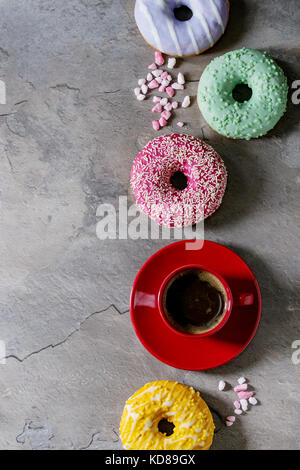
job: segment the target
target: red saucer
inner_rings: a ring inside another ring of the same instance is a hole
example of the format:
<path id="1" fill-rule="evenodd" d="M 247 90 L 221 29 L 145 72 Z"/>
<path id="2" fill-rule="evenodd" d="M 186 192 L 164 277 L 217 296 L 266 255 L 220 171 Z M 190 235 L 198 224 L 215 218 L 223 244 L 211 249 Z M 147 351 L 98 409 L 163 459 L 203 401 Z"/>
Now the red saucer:
<path id="1" fill-rule="evenodd" d="M 183 240 L 167 246 L 157 252 L 143 265 L 134 282 L 131 295 L 130 307 L 131 319 L 137 336 L 146 349 L 154 356 L 163 362 L 178 369 L 193 370 L 205 370 L 220 366 L 228 362 L 240 354 L 248 345 L 255 335 L 261 316 L 261 297 L 259 288 L 256 278 L 248 266 L 236 253 L 222 245 L 209 241 L 205 241 L 202 250 L 185 250 L 187 240 Z M 242 292 L 253 293 L 254 299 L 253 305 L 245 307 L 234 306 L 230 318 L 224 327 L 214 335 L 196 338 L 197 337 L 188 338 L 177 334 L 167 327 L 162 319 L 158 310 L 158 291 L 164 279 L 174 270 L 188 264 L 199 264 L 209 267 L 220 274 L 228 283 L 234 295 Z"/>

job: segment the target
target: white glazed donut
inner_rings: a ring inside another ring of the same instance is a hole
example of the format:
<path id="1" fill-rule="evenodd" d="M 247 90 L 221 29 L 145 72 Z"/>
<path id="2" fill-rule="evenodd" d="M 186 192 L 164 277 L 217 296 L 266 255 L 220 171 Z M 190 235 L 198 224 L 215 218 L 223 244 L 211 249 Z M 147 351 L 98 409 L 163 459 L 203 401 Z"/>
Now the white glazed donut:
<path id="1" fill-rule="evenodd" d="M 135 19 L 140 32 L 144 38 L 151 46 L 160 51 L 169 55 L 182 56 L 197 55 L 213 46 L 224 33 L 229 17 L 229 0 L 224 0 L 136 0 L 135 11 Z"/>

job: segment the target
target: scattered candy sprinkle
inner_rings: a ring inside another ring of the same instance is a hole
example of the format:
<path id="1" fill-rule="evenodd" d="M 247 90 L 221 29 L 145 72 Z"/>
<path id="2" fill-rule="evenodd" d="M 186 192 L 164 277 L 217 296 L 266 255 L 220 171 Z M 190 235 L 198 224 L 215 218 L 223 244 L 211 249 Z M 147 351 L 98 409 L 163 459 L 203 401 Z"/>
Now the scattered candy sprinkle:
<path id="1" fill-rule="evenodd" d="M 184 75 L 180 72 L 178 75 L 178 76 L 177 80 L 178 84 L 183 85 L 185 84 L 185 80 Z"/>
<path id="2" fill-rule="evenodd" d="M 159 123 L 161 127 L 165 127 L 167 124 L 167 120 L 163 117 L 161 117 L 159 121 Z"/>
<path id="3" fill-rule="evenodd" d="M 229 416 L 226 418 L 226 422 L 227 421 L 234 423 L 236 419 L 235 416 Z"/>
<path id="4" fill-rule="evenodd" d="M 220 380 L 218 386 L 219 391 L 223 391 L 225 389 L 226 385 L 226 384 L 224 380 Z"/>
<path id="5" fill-rule="evenodd" d="M 173 89 L 178 90 L 183 90 L 184 88 L 184 86 L 180 84 L 176 83 L 174 83 L 171 85 Z"/>
<path id="6" fill-rule="evenodd" d="M 174 57 L 168 59 L 168 65 L 167 65 L 169 69 L 173 69 L 175 67 L 176 63 L 176 58 L 172 58 Z"/>
<path id="7" fill-rule="evenodd" d="M 155 113 L 155 112 L 160 113 L 162 112 L 162 107 L 160 103 L 158 103 L 152 108 L 152 112 Z"/>
<path id="8" fill-rule="evenodd" d="M 154 78 L 151 82 L 150 80 L 148 87 L 149 85 L 149 89 L 155 89 L 159 87 L 159 84 L 158 83 Z"/>
<path id="9" fill-rule="evenodd" d="M 168 120 L 171 116 L 171 112 L 166 110 L 162 112 L 161 115 L 164 119 Z"/>
<path id="10" fill-rule="evenodd" d="M 159 51 L 155 51 L 155 62 L 158 66 L 162 66 L 165 62 L 165 61 L 161 52 Z"/>
<path id="11" fill-rule="evenodd" d="M 183 73 L 179 72 L 176 79 L 173 78 L 167 70 L 162 68 L 165 63 L 165 59 L 163 55 L 160 51 L 155 51 L 155 61 L 148 66 L 148 70 L 146 78 L 142 78 L 138 79 L 138 86 L 134 90 L 137 100 L 141 101 L 145 100 L 149 91 L 158 89 L 159 93 L 166 93 L 168 97 L 155 96 L 151 99 L 155 105 L 152 109 L 152 113 L 161 113 L 160 119 L 152 121 L 153 129 L 157 131 L 168 124 L 168 121 L 171 117 L 173 111 L 179 107 L 178 101 L 168 100 L 175 96 L 175 90 L 184 90 L 185 78 Z M 176 65 L 176 57 L 169 57 L 166 65 L 168 69 L 173 69 Z M 191 101 L 189 96 L 185 96 L 181 105 L 184 109 L 190 105 Z M 177 122 L 177 127 L 182 127 L 186 124 L 181 121 Z"/>
<path id="12" fill-rule="evenodd" d="M 225 421 L 227 422 L 225 423 L 227 427 L 229 427 L 233 425 L 233 422 L 229 421 Z"/>
<path id="13" fill-rule="evenodd" d="M 185 108 L 189 107 L 190 105 L 190 96 L 187 95 L 187 97 L 186 95 L 182 103 L 182 107 Z"/>
<path id="14" fill-rule="evenodd" d="M 258 403 L 257 399 L 254 397 L 250 397 L 249 399 L 249 403 L 254 406 Z"/>
<path id="15" fill-rule="evenodd" d="M 234 386 L 234 391 L 238 393 L 238 392 L 245 391 L 247 390 L 248 386 L 248 385 L 244 383 L 244 384 L 236 386 L 235 388 Z"/>
<path id="16" fill-rule="evenodd" d="M 154 130 L 158 131 L 160 129 L 160 125 L 159 121 L 155 120 L 156 121 L 152 121 L 152 125 Z"/>
<path id="17" fill-rule="evenodd" d="M 160 104 L 163 106 L 167 105 L 168 101 L 168 98 L 163 98 L 161 99 L 160 100 Z"/>
<path id="18" fill-rule="evenodd" d="M 167 94 L 171 97 L 173 97 L 175 94 L 175 90 L 171 87 L 167 87 L 166 90 Z"/>
<path id="19" fill-rule="evenodd" d="M 152 74 L 154 77 L 158 77 L 162 75 L 163 71 L 160 69 L 156 69 L 158 70 L 154 70 L 152 73 Z"/>
<path id="20" fill-rule="evenodd" d="M 241 406 L 243 411 L 247 411 L 248 409 L 248 403 L 246 399 L 242 399 L 240 400 Z"/>
<path id="21" fill-rule="evenodd" d="M 239 399 L 244 399 L 248 400 L 249 398 L 253 396 L 254 392 L 249 392 L 241 391 L 243 392 L 239 392 L 238 395 Z"/>
<path id="22" fill-rule="evenodd" d="M 248 391 L 248 386 L 246 377 L 241 377 L 237 380 L 238 384 L 232 389 L 236 392 L 239 399 L 233 402 L 234 410 L 234 415 L 241 415 L 248 410 L 249 403 L 254 406 L 258 403 L 257 399 L 253 396 L 255 392 L 253 391 Z M 228 416 L 225 422 L 226 426 L 231 426 L 236 420 L 235 416 Z M 220 380 L 218 387 L 220 391 L 224 390 L 226 384 L 224 380 Z M 176 124 L 179 125 L 179 123 Z"/>

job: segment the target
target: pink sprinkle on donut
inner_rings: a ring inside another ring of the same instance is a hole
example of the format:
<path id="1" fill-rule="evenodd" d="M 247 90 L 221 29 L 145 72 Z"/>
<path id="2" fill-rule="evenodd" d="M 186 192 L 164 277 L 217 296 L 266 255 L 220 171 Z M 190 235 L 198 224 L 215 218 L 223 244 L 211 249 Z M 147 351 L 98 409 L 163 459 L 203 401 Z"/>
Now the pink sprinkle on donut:
<path id="1" fill-rule="evenodd" d="M 241 406 L 239 401 L 237 399 L 236 402 L 235 400 L 233 404 L 235 408 L 236 409 L 240 409 Z"/>
<path id="2" fill-rule="evenodd" d="M 165 87 L 161 85 L 159 88 L 160 93 L 161 92 L 165 92 L 166 91 L 166 87 Z"/>
<path id="3" fill-rule="evenodd" d="M 178 103 L 179 102 L 176 101 L 172 102 L 172 107 L 173 109 L 177 109 L 178 107 Z"/>
<path id="4" fill-rule="evenodd" d="M 156 70 L 157 69 L 157 65 L 154 63 L 150 64 L 150 66 L 149 64 L 148 69 L 152 70 Z"/>
<path id="5" fill-rule="evenodd" d="M 153 98 L 153 102 L 156 103 L 160 103 L 161 102 L 161 98 L 157 96 L 154 96 Z"/>
<path id="6" fill-rule="evenodd" d="M 149 89 L 155 89 L 159 87 L 159 86 L 158 82 L 154 79 L 148 84 Z"/>
<path id="7" fill-rule="evenodd" d="M 181 128 L 185 125 L 184 124 L 183 122 L 177 122 L 177 126 Z"/>
<path id="8" fill-rule="evenodd" d="M 146 145 L 135 159 L 131 171 L 131 186 L 137 203 L 142 211 L 162 226 L 177 227 L 192 225 L 214 213 L 221 204 L 227 183 L 227 172 L 223 161 L 214 149 L 204 142 L 197 138 L 183 134 L 171 134 L 157 137 Z M 187 188 L 180 190 L 172 185 L 171 178 L 175 172 L 182 172 L 187 177 Z M 157 131 L 157 121 L 153 121 L 152 125 Z"/>
<path id="9" fill-rule="evenodd" d="M 167 94 L 171 97 L 173 97 L 175 94 L 175 90 L 171 87 L 167 87 L 166 90 Z"/>
<path id="10" fill-rule="evenodd" d="M 162 79 L 166 80 L 167 79 L 169 75 L 167 71 L 164 71 L 161 75 Z"/>
<path id="11" fill-rule="evenodd" d="M 158 131 L 160 129 L 160 125 L 159 121 L 155 120 L 153 122 L 152 120 L 152 125 L 154 130 Z"/>
<path id="12" fill-rule="evenodd" d="M 155 62 L 158 66 L 162 66 L 165 62 L 165 60 L 161 52 L 159 51 L 155 51 Z"/>

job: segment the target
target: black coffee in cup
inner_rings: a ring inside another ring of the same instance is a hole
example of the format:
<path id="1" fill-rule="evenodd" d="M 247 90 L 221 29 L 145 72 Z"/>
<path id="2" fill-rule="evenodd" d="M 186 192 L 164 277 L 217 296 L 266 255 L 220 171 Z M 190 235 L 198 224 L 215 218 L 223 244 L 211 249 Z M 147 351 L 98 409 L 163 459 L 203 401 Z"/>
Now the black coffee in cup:
<path id="1" fill-rule="evenodd" d="M 211 273 L 198 269 L 189 269 L 178 274 L 170 281 L 166 287 L 163 298 L 164 313 L 169 323 L 177 329 L 186 333 L 197 334 L 209 331 L 217 326 L 222 320 L 226 312 L 227 304 L 227 295 L 224 287 L 221 281 Z"/>

